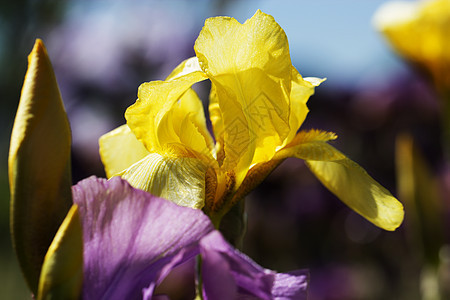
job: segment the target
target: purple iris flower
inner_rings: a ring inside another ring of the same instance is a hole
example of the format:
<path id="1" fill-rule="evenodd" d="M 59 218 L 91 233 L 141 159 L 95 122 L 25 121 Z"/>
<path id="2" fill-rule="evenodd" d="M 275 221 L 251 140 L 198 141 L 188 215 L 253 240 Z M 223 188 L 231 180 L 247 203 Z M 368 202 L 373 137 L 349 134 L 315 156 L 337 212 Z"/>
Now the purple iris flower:
<path id="1" fill-rule="evenodd" d="M 155 287 L 176 267 L 200 255 L 202 261 L 203 299 L 306 299 L 306 292 L 308 276 L 306 271 L 297 271 L 281 274 L 261 267 L 227 243 L 219 232 L 214 229 L 209 219 L 202 211 L 179 206 L 169 201 L 154 196 L 146 192 L 131 187 L 125 180 L 115 177 L 108 181 L 104 179 L 91 177 L 80 182 L 73 187 L 73 199 L 78 206 L 83 229 L 84 251 L 84 281 L 82 295 L 83 299 L 152 299 Z"/>

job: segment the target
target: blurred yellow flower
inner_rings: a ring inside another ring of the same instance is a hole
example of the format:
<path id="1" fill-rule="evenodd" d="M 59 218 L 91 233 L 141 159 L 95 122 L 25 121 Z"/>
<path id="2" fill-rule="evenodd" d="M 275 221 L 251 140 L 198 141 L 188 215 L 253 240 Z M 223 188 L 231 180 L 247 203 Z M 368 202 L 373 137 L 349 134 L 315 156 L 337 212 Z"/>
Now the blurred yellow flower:
<path id="1" fill-rule="evenodd" d="M 420 1 L 416 2 L 396 1 L 388 2 L 381 7 L 374 16 L 374 24 L 386 37 L 396 52 L 407 60 L 423 69 L 429 73 L 438 87 L 443 88 L 450 89 L 450 0 L 433 0 L 431 1 Z"/>
<path id="2" fill-rule="evenodd" d="M 242 24 L 229 17 L 208 18 L 195 44 L 196 56 L 181 63 L 165 80 L 145 83 L 140 86 L 136 103 L 129 107 L 124 115 L 128 123 L 102 136 L 100 140 L 100 153 L 108 177 L 118 175 L 128 180 L 132 185 L 173 201 L 180 205 L 203 209 L 217 226 L 223 215 L 257 185 L 288 156 L 304 159 L 311 170 L 327 188 L 354 210 L 376 225 L 388 230 L 395 230 L 403 221 L 403 206 L 385 189 L 375 181 L 359 166 L 326 142 L 336 138 L 336 134 L 317 130 L 297 132 L 308 112 L 306 102 L 323 80 L 315 78 L 303 78 L 291 64 L 287 38 L 283 30 L 270 15 L 257 11 L 253 17 Z M 211 81 L 209 111 L 214 137 L 208 131 L 201 101 L 191 87 L 195 83 L 207 79 Z"/>

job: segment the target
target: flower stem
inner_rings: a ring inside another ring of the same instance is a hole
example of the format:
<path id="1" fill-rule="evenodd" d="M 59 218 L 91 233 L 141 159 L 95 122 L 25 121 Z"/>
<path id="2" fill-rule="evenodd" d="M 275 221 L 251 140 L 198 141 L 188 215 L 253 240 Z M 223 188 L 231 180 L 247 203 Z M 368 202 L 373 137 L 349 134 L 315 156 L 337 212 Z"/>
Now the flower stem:
<path id="1" fill-rule="evenodd" d="M 195 300 L 203 300 L 203 289 L 202 270 L 202 259 L 201 255 L 198 255 L 196 258 L 196 275 L 197 273 L 196 280 L 196 296 Z"/>

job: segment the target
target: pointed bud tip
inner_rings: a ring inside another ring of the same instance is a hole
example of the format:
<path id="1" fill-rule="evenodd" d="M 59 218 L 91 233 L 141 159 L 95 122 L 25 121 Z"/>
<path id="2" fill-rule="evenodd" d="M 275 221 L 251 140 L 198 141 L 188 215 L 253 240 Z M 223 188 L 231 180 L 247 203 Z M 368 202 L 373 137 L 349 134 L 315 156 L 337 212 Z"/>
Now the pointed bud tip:
<path id="1" fill-rule="evenodd" d="M 46 49 L 45 48 L 43 41 L 41 39 L 37 38 L 35 41 L 34 48 L 33 46 L 33 51 L 42 49 Z"/>
<path id="2" fill-rule="evenodd" d="M 30 64 L 33 58 L 46 57 L 48 56 L 46 48 L 42 40 L 38 38 L 35 41 L 33 48 L 28 57 L 29 64 Z"/>

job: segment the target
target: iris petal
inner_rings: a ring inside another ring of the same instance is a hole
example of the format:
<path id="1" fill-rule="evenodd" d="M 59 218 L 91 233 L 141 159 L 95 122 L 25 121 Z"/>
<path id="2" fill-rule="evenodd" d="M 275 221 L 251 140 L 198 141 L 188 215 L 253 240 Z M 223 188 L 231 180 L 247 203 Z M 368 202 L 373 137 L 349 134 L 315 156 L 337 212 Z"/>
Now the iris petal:
<path id="1" fill-rule="evenodd" d="M 170 200 L 180 205 L 199 209 L 204 206 L 205 196 L 205 175 L 208 165 L 203 161 L 199 159 L 190 157 L 177 157 L 163 156 L 157 153 L 151 153 L 118 175 L 127 180 L 132 186 L 149 192 L 160 197 Z"/>
<path id="2" fill-rule="evenodd" d="M 346 157 L 326 142 L 336 139 L 337 137 L 334 133 L 317 130 L 311 130 L 309 131 L 303 131 L 299 132 L 290 144 L 278 152 L 275 157 L 278 159 L 284 159 L 290 157 L 295 157 L 306 160 L 315 160 L 326 161 L 342 159 Z"/>
<path id="3" fill-rule="evenodd" d="M 307 280 L 308 278 L 306 271 L 296 271 L 291 273 L 279 274 L 271 270 L 265 269 L 258 265 L 245 255 L 230 246 L 223 238 L 219 232 L 215 231 L 204 237 L 200 243 L 200 249 L 202 257 L 202 269 L 204 288 L 204 299 L 253 299 L 253 297 L 260 299 L 306 299 Z"/>
<path id="4" fill-rule="evenodd" d="M 178 114 L 175 118 L 183 119 L 185 115 L 188 115 L 190 120 L 189 125 L 194 126 L 196 130 L 192 129 L 188 130 L 184 127 L 178 131 L 182 134 L 187 132 L 192 136 L 192 132 L 197 136 L 197 130 L 203 138 L 205 142 L 199 137 L 196 138 L 196 141 L 191 139 L 185 140 L 186 144 L 198 152 L 205 152 L 205 144 L 206 142 L 207 152 L 212 152 L 214 146 L 214 142 L 206 126 L 206 121 L 202 103 L 193 89 L 189 88 L 181 99 L 178 106 L 174 106 L 174 110 L 178 108 Z M 172 81 L 191 73 L 201 71 L 197 57 L 192 57 L 187 59 L 178 65 L 166 79 L 166 81 Z M 199 144 L 201 148 L 199 149 Z"/>
<path id="5" fill-rule="evenodd" d="M 137 137 L 145 146 L 149 152 L 165 153 L 169 152 L 175 155 L 182 156 L 186 156 L 189 151 L 194 151 L 207 154 L 209 151 L 209 144 L 202 135 L 205 130 L 200 127 L 206 125 L 195 124 L 199 111 L 191 110 L 201 106 L 200 100 L 190 92 L 186 93 L 194 83 L 207 79 L 202 72 L 197 71 L 168 81 L 156 81 L 142 84 L 139 88 L 138 101 L 127 109 L 125 116 L 127 120 L 127 124 Z"/>
<path id="6" fill-rule="evenodd" d="M 359 214 L 377 226 L 387 230 L 394 230 L 402 223 L 404 215 L 403 206 L 392 194 L 377 182 L 360 166 L 348 158 L 344 158 L 336 161 L 319 161 L 307 160 L 306 162 L 309 168 L 324 185 L 342 201 Z"/>
<path id="7" fill-rule="evenodd" d="M 198 252 L 197 244 L 199 239 L 213 229 L 208 217 L 199 210 L 190 209 L 182 207 L 163 199 L 155 197 L 146 192 L 134 189 L 125 181 L 117 177 L 107 180 L 92 177 L 82 181 L 73 187 L 74 202 L 78 205 L 82 222 L 84 246 L 84 274 L 83 299 L 135 299 L 142 298 L 143 290 L 149 293 L 148 288 L 160 282 L 166 273 L 165 266 L 170 265 L 176 265 L 194 257 Z"/>
<path id="8" fill-rule="evenodd" d="M 316 87 L 320 85 L 325 79 L 313 78 L 303 78 L 293 66 L 291 70 L 292 74 L 292 77 L 290 99 L 290 116 L 289 121 L 290 131 L 288 136 L 285 140 L 283 144 L 278 147 L 277 150 L 291 142 L 294 137 L 304 121 L 309 111 L 307 104 L 309 97 L 313 95 Z"/>
<path id="9" fill-rule="evenodd" d="M 134 134 L 127 125 L 123 125 L 102 136 L 99 140 L 100 150 L 100 154 L 105 170 L 107 177 L 109 178 L 122 171 L 143 158 L 149 153 L 142 143 L 138 140 Z"/>
<path id="10" fill-rule="evenodd" d="M 394 230 L 402 223 L 404 214 L 402 204 L 388 191 L 377 182 L 361 167 L 332 146 L 326 142 L 338 138 L 334 133 L 317 130 L 300 131 L 291 143 L 275 155 L 276 159 L 283 159 L 289 157 L 296 157 L 305 160 L 307 165 L 320 181 L 333 193 L 342 201 L 355 211 L 376 225 L 387 230 Z"/>
<path id="11" fill-rule="evenodd" d="M 274 154 L 276 146 L 280 145 L 289 133 L 289 98 L 291 86 L 291 63 L 286 35 L 272 17 L 259 11 L 242 25 L 233 18 L 221 17 L 208 19 L 195 44 L 195 50 L 201 67 L 211 80 L 217 97 L 217 102 L 220 109 L 223 125 L 223 133 L 218 132 L 217 127 L 214 131 L 219 140 L 223 137 L 224 145 L 224 158 L 223 165 L 226 170 L 233 170 L 236 174 L 236 182 L 239 186 L 252 163 L 270 160 Z"/>

